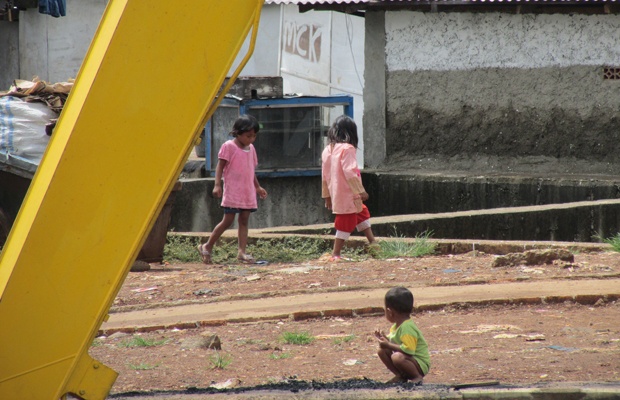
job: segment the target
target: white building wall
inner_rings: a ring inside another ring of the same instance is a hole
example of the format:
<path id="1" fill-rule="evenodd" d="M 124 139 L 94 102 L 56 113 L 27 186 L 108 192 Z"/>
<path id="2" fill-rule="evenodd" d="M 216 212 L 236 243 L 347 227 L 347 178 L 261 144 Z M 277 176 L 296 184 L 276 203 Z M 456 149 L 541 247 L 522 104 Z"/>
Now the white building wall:
<path id="1" fill-rule="evenodd" d="M 279 5 L 264 5 L 262 9 L 254 52 L 241 72 L 240 76 L 279 76 L 279 47 L 281 10 Z M 241 61 L 246 54 L 249 48 L 250 36 L 248 36 L 235 60 L 229 75 L 233 72 L 235 68 Z"/>
<path id="2" fill-rule="evenodd" d="M 364 107 L 363 103 L 364 69 L 364 22 L 362 18 L 340 13 L 324 11 L 312 11 L 300 13 L 295 5 L 283 6 L 282 18 L 281 55 L 281 72 L 284 82 L 284 92 L 308 95 L 326 96 L 340 94 L 346 94 L 354 96 L 354 118 L 358 127 L 359 143 L 362 148 L 364 132 L 362 121 Z M 358 164 L 363 166 L 363 147 L 358 153 Z"/>
<path id="3" fill-rule="evenodd" d="M 521 15 L 488 13 L 484 14 L 459 13 L 386 12 L 386 55 L 388 71 L 405 70 L 409 71 L 430 70 L 438 71 L 465 70 L 484 68 L 529 68 L 562 67 L 578 65 L 596 65 L 616 63 L 620 60 L 620 48 L 616 32 L 620 32 L 620 18 L 614 15 L 525 14 Z"/>

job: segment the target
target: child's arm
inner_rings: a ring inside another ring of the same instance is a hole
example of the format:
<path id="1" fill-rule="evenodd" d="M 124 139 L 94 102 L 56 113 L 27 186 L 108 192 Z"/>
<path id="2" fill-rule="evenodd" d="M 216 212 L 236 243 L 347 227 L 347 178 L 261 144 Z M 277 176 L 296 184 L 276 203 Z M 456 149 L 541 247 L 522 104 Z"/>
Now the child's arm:
<path id="1" fill-rule="evenodd" d="M 352 147 L 344 151 L 341 160 L 341 166 L 348 184 L 353 193 L 359 195 L 362 201 L 366 201 L 369 197 L 362 184 L 359 170 L 357 162 L 355 148 Z"/>
<path id="2" fill-rule="evenodd" d="M 223 159 L 218 159 L 218 162 L 216 166 L 215 180 L 214 187 L 212 192 L 214 197 L 219 198 L 223 197 L 222 196 L 222 176 L 223 170 L 227 163 L 227 161 Z"/>
<path id="3" fill-rule="evenodd" d="M 377 339 L 379 342 L 379 347 L 382 349 L 388 349 L 394 352 L 402 352 L 402 350 L 399 345 L 396 344 L 391 342 L 384 332 L 376 329 L 374 334 Z"/>
<path id="4" fill-rule="evenodd" d="M 260 185 L 256 176 L 255 174 L 254 179 L 254 184 L 256 191 L 261 199 L 265 199 L 267 196 L 268 195 L 266 190 L 262 187 Z"/>

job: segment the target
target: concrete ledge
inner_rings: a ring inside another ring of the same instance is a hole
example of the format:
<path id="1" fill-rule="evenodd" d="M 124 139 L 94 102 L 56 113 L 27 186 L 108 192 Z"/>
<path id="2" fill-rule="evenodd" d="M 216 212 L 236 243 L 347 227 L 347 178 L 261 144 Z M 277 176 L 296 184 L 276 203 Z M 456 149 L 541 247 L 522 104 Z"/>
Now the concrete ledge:
<path id="1" fill-rule="evenodd" d="M 413 238 L 430 231 L 432 238 L 451 239 L 515 241 L 530 241 L 597 242 L 597 237 L 604 238 L 613 236 L 620 232 L 620 200 L 609 200 L 591 201 L 535 206 L 516 207 L 431 214 L 415 214 L 379 217 L 371 217 L 373 233 L 377 236 L 388 237 L 392 236 Z M 272 233 L 323 234 L 332 228 L 331 223 L 298 227 L 263 228 L 262 233 Z"/>

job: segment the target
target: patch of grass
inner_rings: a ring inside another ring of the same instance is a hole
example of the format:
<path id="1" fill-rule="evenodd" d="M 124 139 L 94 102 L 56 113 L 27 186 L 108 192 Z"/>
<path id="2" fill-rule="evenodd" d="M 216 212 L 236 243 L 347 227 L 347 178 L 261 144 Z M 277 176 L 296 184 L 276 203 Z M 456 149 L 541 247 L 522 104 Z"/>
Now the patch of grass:
<path id="1" fill-rule="evenodd" d="M 212 365 L 212 369 L 224 369 L 229 365 L 230 365 L 232 361 L 232 357 L 231 356 L 227 354 L 223 354 L 223 355 L 218 352 L 217 352 L 209 358 Z"/>
<path id="2" fill-rule="evenodd" d="M 140 336 L 133 336 L 131 339 L 123 341 L 117 346 L 122 347 L 128 348 L 135 347 L 152 347 L 161 345 L 166 343 L 168 341 L 164 339 L 163 340 L 159 340 L 147 339 Z"/>
<path id="3" fill-rule="evenodd" d="M 274 359 L 274 360 L 290 358 L 292 354 L 288 353 L 271 353 L 269 356 L 270 359 Z"/>
<path id="4" fill-rule="evenodd" d="M 100 339 L 95 338 L 91 344 L 91 347 L 98 347 L 103 346 L 104 342 Z"/>
<path id="5" fill-rule="evenodd" d="M 380 248 L 377 253 L 377 258 L 384 259 L 398 257 L 419 257 L 435 253 L 437 244 L 429 241 L 432 234 L 432 232 L 426 231 L 416 235 L 413 241 L 398 240 L 382 241 L 378 242 Z M 396 236 L 402 239 L 405 238 L 402 236 Z"/>
<path id="6" fill-rule="evenodd" d="M 133 370 L 151 370 L 156 368 L 161 364 L 150 365 L 152 364 L 145 363 L 141 363 L 136 365 L 133 364 L 129 364 L 129 368 Z"/>
<path id="7" fill-rule="evenodd" d="M 201 258 L 196 249 L 196 247 L 199 242 L 197 238 L 187 237 L 175 235 L 167 235 L 167 241 L 164 247 L 163 258 L 170 263 L 179 262 L 183 263 L 196 262 L 201 262 Z"/>
<path id="8" fill-rule="evenodd" d="M 266 260 L 270 262 L 301 262 L 318 259 L 323 254 L 331 252 L 332 248 L 330 243 L 322 238 L 302 237 L 285 237 L 281 239 L 269 239 L 259 240 L 247 246 L 247 252 L 257 260 Z M 169 263 L 201 263 L 201 258 L 196 249 L 199 242 L 198 238 L 181 236 L 169 233 L 162 257 Z M 219 240 L 212 252 L 212 259 L 218 263 L 237 263 L 237 240 Z M 345 246 L 342 253 L 344 257 L 356 260 L 364 259 L 368 257 L 361 248 L 350 248 Z"/>
<path id="9" fill-rule="evenodd" d="M 286 237 L 282 240 L 258 240 L 255 244 L 248 246 L 248 252 L 253 255 L 256 260 L 267 260 L 271 262 L 299 262 L 318 258 L 322 254 L 332 249 L 327 242 L 320 238 L 296 237 Z M 235 250 L 235 258 L 236 256 L 236 248 Z"/>
<path id="10" fill-rule="evenodd" d="M 614 236 L 607 238 L 603 239 L 603 242 L 608 244 L 611 245 L 613 250 L 617 252 L 620 252 L 620 233 L 619 233 Z"/>
<path id="11" fill-rule="evenodd" d="M 287 344 L 306 345 L 311 343 L 316 339 L 308 332 L 283 332 L 282 337 L 283 342 Z"/>
<path id="12" fill-rule="evenodd" d="M 338 338 L 334 339 L 333 343 L 336 345 L 340 345 L 343 343 L 347 343 L 355 339 L 355 335 L 353 334 L 351 334 L 342 338 Z"/>

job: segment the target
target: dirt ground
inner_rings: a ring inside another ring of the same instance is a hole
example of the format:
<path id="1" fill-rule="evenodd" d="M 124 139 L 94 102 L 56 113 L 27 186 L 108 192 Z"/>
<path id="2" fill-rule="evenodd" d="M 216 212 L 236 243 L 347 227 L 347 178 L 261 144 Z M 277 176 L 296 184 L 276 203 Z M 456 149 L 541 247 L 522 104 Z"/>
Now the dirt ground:
<path id="1" fill-rule="evenodd" d="M 147 347 L 127 347 L 133 335 L 121 333 L 97 338 L 88 353 L 120 374 L 110 394 L 136 391 L 245 387 L 295 381 L 334 382 L 352 379 L 366 379 L 382 382 L 392 377 L 376 357 L 377 344 L 372 334 L 375 329 L 387 330 L 390 326 L 382 315 L 353 318 L 330 318 L 301 321 L 275 320 L 192 329 L 140 333 L 141 337 L 155 345 Z M 544 382 L 620 382 L 620 301 L 600 301 L 590 306 L 572 303 L 504 306 L 453 307 L 435 311 L 415 312 L 413 317 L 429 342 L 432 366 L 423 383 L 451 384 L 488 381 L 496 381 L 502 384 L 532 384 Z M 554 281 L 568 279 L 607 279 L 620 277 L 620 252 L 575 253 L 573 261 L 556 261 L 546 264 L 492 267 L 496 256 L 478 253 L 430 256 L 406 259 L 352 261 L 334 264 L 319 260 L 300 264 L 230 265 L 205 266 L 201 264 L 153 265 L 148 272 L 130 272 L 115 301 L 111 312 L 202 302 L 236 299 L 247 301 L 262 296 L 281 296 L 284 303 L 291 294 L 407 285 L 415 294 L 417 287 L 449 285 L 488 284 L 534 280 Z M 309 345 L 284 344 L 283 333 L 309 333 L 314 339 Z M 221 341 L 221 350 L 207 348 L 215 340 Z"/>

